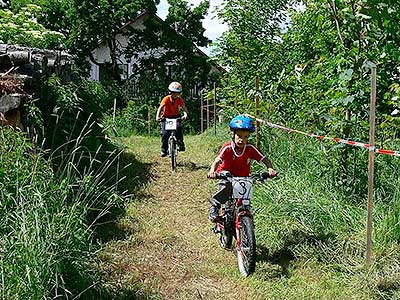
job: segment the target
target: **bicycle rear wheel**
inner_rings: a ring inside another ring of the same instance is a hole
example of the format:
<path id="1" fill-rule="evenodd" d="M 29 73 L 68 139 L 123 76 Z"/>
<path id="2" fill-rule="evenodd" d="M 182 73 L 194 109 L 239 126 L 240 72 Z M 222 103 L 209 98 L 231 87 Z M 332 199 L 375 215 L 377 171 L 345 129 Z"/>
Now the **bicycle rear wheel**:
<path id="1" fill-rule="evenodd" d="M 171 160 L 171 164 L 172 170 L 175 170 L 176 168 L 177 163 L 176 158 L 177 153 L 176 149 L 177 145 L 176 146 L 176 141 L 172 136 L 168 141 L 169 153 Z"/>
<path id="2" fill-rule="evenodd" d="M 248 216 L 242 216 L 240 219 L 240 229 L 239 233 L 240 237 L 240 249 L 238 246 L 236 253 L 238 262 L 238 266 L 241 274 L 246 277 L 255 271 L 256 255 L 256 243 L 254 229 L 254 225 L 252 219 Z"/>

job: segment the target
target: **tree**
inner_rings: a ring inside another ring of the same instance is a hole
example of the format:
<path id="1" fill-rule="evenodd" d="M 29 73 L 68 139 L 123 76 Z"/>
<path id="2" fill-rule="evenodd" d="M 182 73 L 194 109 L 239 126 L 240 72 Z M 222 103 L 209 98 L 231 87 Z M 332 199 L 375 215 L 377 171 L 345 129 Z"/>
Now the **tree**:
<path id="1" fill-rule="evenodd" d="M 151 78 L 159 78 L 163 89 L 170 80 L 178 80 L 185 81 L 191 84 L 195 82 L 205 84 L 208 79 L 208 75 L 211 68 L 210 64 L 204 55 L 200 55 L 194 44 L 200 47 L 208 45 L 210 42 L 204 35 L 205 28 L 203 28 L 202 21 L 209 7 L 209 1 L 204 1 L 195 8 L 191 9 L 186 1 L 182 0 L 171 0 L 170 3 L 169 13 L 165 21 L 161 21 L 157 18 L 151 15 L 145 23 L 146 27 L 144 30 L 136 30 L 131 28 L 128 34 L 130 38 L 129 44 L 125 53 L 127 57 L 131 57 L 137 53 L 143 51 L 154 54 L 149 58 L 143 57 L 136 66 L 137 76 L 145 77 L 147 74 L 142 74 L 142 69 L 147 70 L 152 73 L 147 75 Z M 154 81 L 150 84 L 154 85 Z"/>
<path id="2" fill-rule="evenodd" d="M 48 29 L 38 22 L 37 18 L 42 12 L 42 8 L 39 6 L 31 4 L 23 7 L 17 12 L 15 13 L 8 9 L 0 9 L 0 43 L 17 44 L 23 46 L 53 49 L 59 49 L 64 47 L 65 43 L 65 36 L 59 32 Z"/>
<path id="3" fill-rule="evenodd" d="M 220 42 L 220 58 L 228 64 L 233 71 L 227 86 L 231 90 L 237 89 L 239 82 L 244 82 L 242 88 L 246 91 L 251 90 L 252 80 L 260 69 L 263 95 L 269 101 L 262 103 L 262 109 L 272 111 L 269 115 L 273 120 L 295 126 L 338 136 L 366 140 L 368 136 L 368 123 L 370 88 L 370 62 L 377 64 L 378 76 L 377 132 L 383 144 L 385 137 L 399 136 L 399 119 L 390 115 L 400 106 L 398 81 L 400 76 L 399 59 L 400 40 L 398 35 L 399 29 L 400 4 L 389 0 L 309 0 L 305 2 L 304 9 L 287 9 L 291 21 L 286 32 L 282 32 L 277 39 L 262 39 L 258 42 L 254 28 L 268 28 L 270 22 L 259 24 L 264 15 L 252 9 L 253 0 L 247 8 L 243 10 L 244 1 L 231 1 L 221 13 L 230 25 L 230 29 Z M 357 173 L 356 154 L 350 160 L 349 147 L 342 150 L 337 170 L 346 177 L 342 182 L 345 187 L 353 190 L 355 185 L 351 173 Z"/>
<path id="4" fill-rule="evenodd" d="M 204 36 L 205 29 L 203 27 L 202 22 L 209 8 L 209 1 L 202 1 L 198 6 L 191 9 L 188 5 L 187 1 L 183 0 L 169 0 L 170 7 L 168 13 L 168 15 L 165 21 L 165 25 L 175 29 L 175 31 L 182 35 L 191 41 L 191 42 L 200 47 L 207 46 L 212 42 Z"/>
<path id="5" fill-rule="evenodd" d="M 282 34 L 282 27 L 286 20 L 284 10 L 292 1 L 288 0 L 272 1 L 253 0 L 249 1 L 238 0 L 228 1 L 219 11 L 219 15 L 230 28 L 223 36 L 217 44 L 218 48 L 217 53 L 219 60 L 230 69 L 227 87 L 236 94 L 230 96 L 246 99 L 249 94 L 249 91 L 254 90 L 254 79 L 257 74 L 268 74 L 272 77 L 279 73 L 276 68 L 273 59 L 269 56 L 274 55 L 274 48 L 278 53 L 280 46 L 279 41 Z M 232 93 L 228 90 L 228 94 Z"/>
<path id="6" fill-rule="evenodd" d="M 7 0 L 0 0 L 0 8 L 7 7 L 9 6 L 9 1 Z"/>
<path id="7" fill-rule="evenodd" d="M 209 1 L 204 1 L 195 7 L 190 7 L 186 1 L 180 0 L 169 1 L 170 5 L 168 16 L 164 21 L 153 15 L 149 14 L 144 29 L 131 29 L 126 33 L 129 38 L 129 44 L 124 56 L 137 58 L 136 65 L 132 67 L 134 74 L 130 80 L 140 86 L 141 97 L 146 100 L 146 105 L 153 106 L 158 105 L 159 99 L 153 95 L 165 90 L 171 81 L 180 81 L 183 85 L 185 95 L 190 95 L 190 89 L 194 87 L 203 88 L 212 80 L 218 80 L 210 74 L 211 64 L 208 59 L 196 46 L 207 46 L 210 42 L 205 36 L 202 21 L 209 8 Z M 199 105 L 195 102 L 191 103 L 190 98 L 186 98 L 188 109 L 194 114 Z M 145 52 L 148 56 L 144 55 L 139 58 L 137 53 Z"/>

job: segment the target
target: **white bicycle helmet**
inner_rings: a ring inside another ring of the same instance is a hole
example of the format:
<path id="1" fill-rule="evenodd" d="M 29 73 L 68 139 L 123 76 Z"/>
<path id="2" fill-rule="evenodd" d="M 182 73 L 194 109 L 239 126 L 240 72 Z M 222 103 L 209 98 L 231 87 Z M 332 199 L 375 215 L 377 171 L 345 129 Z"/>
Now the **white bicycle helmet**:
<path id="1" fill-rule="evenodd" d="M 182 85 L 178 82 L 171 82 L 168 87 L 168 89 L 170 92 L 181 93 L 182 91 Z"/>

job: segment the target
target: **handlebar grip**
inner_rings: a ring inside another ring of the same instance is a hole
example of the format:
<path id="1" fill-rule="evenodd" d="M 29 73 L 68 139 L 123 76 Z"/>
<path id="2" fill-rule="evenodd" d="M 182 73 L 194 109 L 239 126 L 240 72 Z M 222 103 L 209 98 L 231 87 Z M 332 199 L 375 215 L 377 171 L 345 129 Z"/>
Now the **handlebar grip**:
<path id="1" fill-rule="evenodd" d="M 278 175 L 276 172 L 276 174 L 272 176 L 267 172 L 262 172 L 261 174 L 260 172 L 258 179 L 262 181 L 264 180 L 271 179 L 277 176 Z"/>
<path id="2" fill-rule="evenodd" d="M 231 178 L 234 176 L 228 171 L 221 171 L 221 172 L 216 174 L 216 178 L 219 179 L 226 179 Z"/>
<path id="3" fill-rule="evenodd" d="M 267 179 L 271 178 L 273 176 L 269 176 L 271 175 L 267 172 L 264 172 L 260 173 L 260 179 L 264 180 Z"/>

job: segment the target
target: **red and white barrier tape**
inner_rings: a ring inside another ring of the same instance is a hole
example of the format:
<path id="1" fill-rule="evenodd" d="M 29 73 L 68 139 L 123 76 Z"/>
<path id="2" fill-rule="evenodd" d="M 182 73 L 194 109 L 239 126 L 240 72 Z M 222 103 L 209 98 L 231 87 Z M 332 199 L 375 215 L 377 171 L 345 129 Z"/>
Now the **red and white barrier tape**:
<path id="1" fill-rule="evenodd" d="M 257 118 L 254 117 L 248 114 L 246 114 L 246 115 L 255 119 L 259 122 L 267 125 L 267 126 L 283 130 L 290 132 L 293 132 L 308 136 L 317 138 L 321 140 L 326 139 L 334 141 L 338 143 L 346 144 L 354 146 L 356 146 L 369 149 L 369 151 L 375 151 L 376 153 L 383 154 L 400 157 L 400 151 L 389 150 L 383 149 L 378 149 L 366 143 L 357 142 L 349 140 L 337 138 L 328 137 L 328 136 L 319 135 L 312 133 L 308 133 L 293 129 L 287 128 L 283 126 L 271 123 L 267 121 Z"/>

